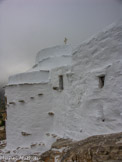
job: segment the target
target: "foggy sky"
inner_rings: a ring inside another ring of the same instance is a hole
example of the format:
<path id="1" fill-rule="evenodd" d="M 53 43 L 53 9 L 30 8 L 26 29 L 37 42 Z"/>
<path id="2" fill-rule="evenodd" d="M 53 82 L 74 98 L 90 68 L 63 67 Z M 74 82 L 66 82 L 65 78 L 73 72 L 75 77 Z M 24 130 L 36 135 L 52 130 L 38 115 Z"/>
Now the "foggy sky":
<path id="1" fill-rule="evenodd" d="M 90 36 L 100 31 L 105 27 L 121 18 L 122 18 L 122 0 L 0 0 L 0 81 L 6 81 L 9 75 L 28 70 L 34 63 L 36 54 L 40 49 L 45 48 L 51 46 L 63 44 L 64 37 L 68 37 L 68 44 L 79 44 Z"/>

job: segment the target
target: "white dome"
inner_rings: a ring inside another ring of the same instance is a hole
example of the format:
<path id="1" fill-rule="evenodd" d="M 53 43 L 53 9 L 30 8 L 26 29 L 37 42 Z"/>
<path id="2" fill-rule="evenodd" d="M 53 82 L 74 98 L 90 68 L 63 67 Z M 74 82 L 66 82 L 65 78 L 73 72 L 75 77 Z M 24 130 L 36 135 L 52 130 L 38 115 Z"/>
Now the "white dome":
<path id="1" fill-rule="evenodd" d="M 71 46 L 69 45 L 64 45 L 62 46 L 57 46 L 44 49 L 39 52 L 38 53 L 36 57 L 36 65 L 34 65 L 32 69 L 29 70 L 32 71 L 47 70 L 51 71 L 50 70 L 55 68 L 58 67 L 64 66 L 71 65 L 72 61 L 72 50 L 73 50 Z"/>
<path id="2" fill-rule="evenodd" d="M 67 56 L 71 56 L 72 52 L 72 48 L 71 45 L 64 45 L 60 46 L 57 46 L 51 47 L 44 49 L 43 49 L 40 51 L 38 53 L 36 57 L 36 64 L 37 64 L 41 61 L 47 58 L 54 57 Z"/>
<path id="3" fill-rule="evenodd" d="M 63 66 L 71 65 L 72 63 L 72 52 L 73 50 L 71 46 L 69 45 L 64 45 L 62 46 L 57 46 L 44 49 L 39 52 L 36 57 L 36 64 L 27 72 L 14 75 L 9 77 L 9 85 L 18 84 L 25 84 L 25 83 L 29 84 L 40 83 L 44 83 L 49 81 L 49 77 L 51 69 L 52 69 Z"/>

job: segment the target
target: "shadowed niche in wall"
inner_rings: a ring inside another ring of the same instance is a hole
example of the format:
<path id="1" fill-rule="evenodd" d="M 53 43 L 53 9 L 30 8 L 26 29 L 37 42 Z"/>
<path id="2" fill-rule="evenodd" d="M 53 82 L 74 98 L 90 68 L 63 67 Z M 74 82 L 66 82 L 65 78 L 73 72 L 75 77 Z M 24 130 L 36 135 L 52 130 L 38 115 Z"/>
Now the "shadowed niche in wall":
<path id="1" fill-rule="evenodd" d="M 34 99 L 34 97 L 30 97 L 30 99 Z"/>
<path id="2" fill-rule="evenodd" d="M 9 104 L 15 105 L 17 103 L 13 102 L 9 102 Z"/>
<path id="3" fill-rule="evenodd" d="M 63 75 L 59 75 L 58 78 L 59 76 L 59 87 L 53 87 L 53 90 L 57 90 L 62 91 L 64 89 L 63 80 Z"/>
<path id="4" fill-rule="evenodd" d="M 54 112 L 48 112 L 48 115 L 53 116 L 54 116 Z"/>
<path id="5" fill-rule="evenodd" d="M 20 100 L 17 102 L 24 103 L 26 102 L 24 100 Z"/>
<path id="6" fill-rule="evenodd" d="M 53 90 L 58 90 L 60 88 L 56 87 L 53 87 Z"/>
<path id="7" fill-rule="evenodd" d="M 43 96 L 43 93 L 39 93 L 41 94 L 38 94 L 38 96 Z"/>
<path id="8" fill-rule="evenodd" d="M 32 134 L 26 132 L 22 132 L 20 133 L 24 136 L 28 136 Z"/>
<path id="9" fill-rule="evenodd" d="M 63 75 L 60 75 L 59 78 L 59 90 L 63 90 L 64 89 L 63 84 Z"/>
<path id="10" fill-rule="evenodd" d="M 99 88 L 103 88 L 105 83 L 105 75 L 100 75 L 99 77 L 98 75 L 99 81 Z"/>

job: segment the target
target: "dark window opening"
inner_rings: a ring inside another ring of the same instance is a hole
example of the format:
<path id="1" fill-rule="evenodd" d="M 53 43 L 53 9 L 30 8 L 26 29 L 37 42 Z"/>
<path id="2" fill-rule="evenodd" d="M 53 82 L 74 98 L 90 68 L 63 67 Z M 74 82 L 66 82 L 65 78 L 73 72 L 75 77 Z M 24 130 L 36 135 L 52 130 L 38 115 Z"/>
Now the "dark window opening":
<path id="1" fill-rule="evenodd" d="M 59 77 L 59 89 L 62 90 L 64 89 L 63 84 L 63 76 L 61 74 Z"/>
<path id="2" fill-rule="evenodd" d="M 100 77 L 99 75 L 99 88 L 103 88 L 105 83 L 105 75 L 101 75 Z"/>

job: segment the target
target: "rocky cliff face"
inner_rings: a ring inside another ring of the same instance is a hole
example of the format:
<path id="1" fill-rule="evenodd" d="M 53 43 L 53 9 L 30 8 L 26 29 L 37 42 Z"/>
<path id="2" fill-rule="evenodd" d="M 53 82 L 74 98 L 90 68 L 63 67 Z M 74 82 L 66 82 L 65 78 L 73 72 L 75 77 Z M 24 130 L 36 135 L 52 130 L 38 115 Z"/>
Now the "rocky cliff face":
<path id="1" fill-rule="evenodd" d="M 5 109 L 5 102 L 4 93 L 4 89 L 0 87 L 0 110 L 3 109 Z"/>
<path id="2" fill-rule="evenodd" d="M 97 136 L 93 136 L 81 141 L 75 142 L 72 141 L 68 139 L 66 140 L 63 139 L 57 140 L 57 142 L 53 144 L 51 150 L 48 151 L 43 154 L 42 153 L 41 159 L 42 161 L 47 162 L 122 162 L 122 133 L 116 133 L 118 134 L 101 135 Z"/>
<path id="3" fill-rule="evenodd" d="M 4 127 L 0 127 L 0 141 L 3 140 L 5 140 L 6 136 L 5 128 Z"/>
<path id="4" fill-rule="evenodd" d="M 6 114 L 5 107 L 5 100 L 4 93 L 5 93 L 4 89 L 0 87 L 0 140 L 4 140 L 6 138 L 5 125 Z"/>

